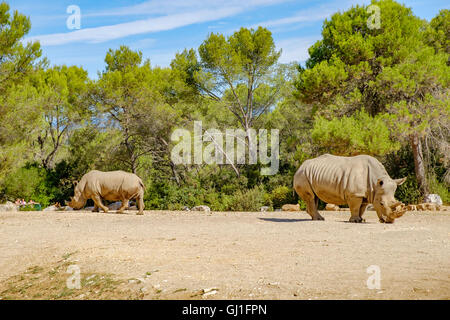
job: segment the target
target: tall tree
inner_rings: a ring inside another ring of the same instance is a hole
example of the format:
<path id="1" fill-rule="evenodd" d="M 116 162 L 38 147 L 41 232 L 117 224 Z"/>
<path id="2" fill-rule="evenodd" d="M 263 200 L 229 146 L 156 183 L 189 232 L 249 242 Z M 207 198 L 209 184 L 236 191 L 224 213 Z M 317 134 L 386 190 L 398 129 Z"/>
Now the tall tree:
<path id="1" fill-rule="evenodd" d="M 28 73 L 32 71 L 38 58 L 42 55 L 39 42 L 30 42 L 25 45 L 21 42 L 25 35 L 29 33 L 31 26 L 30 19 L 16 11 L 11 15 L 9 11 L 11 7 L 5 2 L 1 2 L 0 5 L 0 94 L 5 94 L 5 91 L 14 83 L 16 83 L 25 77 Z"/>
<path id="2" fill-rule="evenodd" d="M 442 9 L 437 16 L 432 19 L 427 30 L 425 34 L 427 43 L 432 46 L 438 51 L 442 50 L 443 51 L 450 55 L 450 9 Z M 447 62 L 450 63 L 450 60 Z"/>
<path id="3" fill-rule="evenodd" d="M 56 66 L 46 70 L 42 70 L 32 79 L 37 90 L 37 97 L 38 107 L 42 113 L 42 128 L 36 138 L 38 149 L 37 155 L 41 162 L 43 167 L 48 169 L 53 167 L 55 158 L 58 153 L 69 137 L 69 131 L 80 122 L 89 118 L 89 106 L 87 102 L 87 90 L 89 82 L 88 74 L 84 69 L 74 66 Z"/>
<path id="4" fill-rule="evenodd" d="M 35 97 L 33 88 L 29 85 L 27 77 L 37 69 L 41 52 L 40 46 L 38 42 L 23 44 L 22 41 L 24 37 L 30 30 L 31 26 L 30 19 L 16 11 L 11 14 L 9 5 L 5 2 L 1 2 L 0 5 L 0 178 L 14 166 L 20 165 L 22 156 L 20 150 L 24 146 L 29 133 L 33 128 L 37 117 L 33 105 L 29 100 Z"/>
<path id="5" fill-rule="evenodd" d="M 100 112 L 106 114 L 112 126 L 117 126 L 122 131 L 122 139 L 121 148 L 117 151 L 123 161 L 132 172 L 136 173 L 139 167 L 141 158 L 147 155 L 151 155 L 154 161 L 165 161 L 169 144 L 169 132 L 172 126 L 176 124 L 177 113 L 169 103 L 172 97 L 170 87 L 166 80 L 170 78 L 170 70 L 163 70 L 158 68 L 152 69 L 148 60 L 143 61 L 142 53 L 133 51 L 124 45 L 117 50 L 109 50 L 105 59 L 107 66 L 95 85 L 91 95 Z"/>
<path id="6" fill-rule="evenodd" d="M 352 116 L 356 111 L 365 110 L 372 116 L 379 114 L 390 114 L 395 126 L 394 136 L 407 138 L 413 151 L 416 165 L 416 177 L 423 193 L 428 193 L 423 154 L 421 150 L 421 138 L 436 126 L 448 126 L 449 113 L 448 100 L 449 71 L 446 63 L 448 56 L 442 51 L 436 52 L 424 42 L 424 31 L 427 23 L 412 14 L 412 10 L 391 0 L 371 1 L 380 8 L 381 24 L 379 29 L 373 28 L 367 23 L 372 13 L 368 11 L 366 6 L 355 6 L 345 12 L 333 15 L 331 19 L 325 21 L 322 34 L 323 39 L 310 48 L 310 58 L 307 64 L 307 69 L 301 73 L 298 84 L 298 95 L 302 102 L 313 104 L 318 114 L 332 120 L 333 117 Z M 405 130 L 399 132 L 399 126 Z"/>
<path id="7" fill-rule="evenodd" d="M 246 131 L 254 126 L 256 121 L 265 113 L 269 111 L 276 103 L 282 85 L 280 80 L 284 75 L 281 70 L 277 68 L 277 62 L 281 54 L 276 48 L 270 31 L 260 26 L 257 30 L 242 28 L 227 38 L 221 34 L 210 34 L 198 49 L 200 59 L 199 61 L 194 50 L 185 50 L 182 54 L 178 54 L 172 64 L 174 68 L 183 69 L 186 82 L 195 88 L 200 93 L 212 99 L 228 109 L 236 118 L 241 127 Z"/>

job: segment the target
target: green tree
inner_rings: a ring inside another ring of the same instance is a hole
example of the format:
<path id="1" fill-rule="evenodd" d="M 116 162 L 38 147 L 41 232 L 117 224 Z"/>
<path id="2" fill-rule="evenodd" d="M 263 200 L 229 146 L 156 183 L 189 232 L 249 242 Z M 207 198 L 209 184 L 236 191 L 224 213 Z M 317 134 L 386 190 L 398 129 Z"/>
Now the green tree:
<path id="1" fill-rule="evenodd" d="M 323 117 L 318 117 L 315 122 L 313 130 L 311 132 L 312 139 L 316 145 L 321 146 L 326 152 L 333 151 L 334 154 L 345 156 L 354 156 L 362 153 L 377 156 L 386 154 L 399 149 L 400 145 L 398 142 L 391 141 L 389 129 L 381 116 L 370 117 L 366 111 L 357 111 L 353 116 L 346 116 L 329 120 Z"/>
<path id="2" fill-rule="evenodd" d="M 91 97 L 101 115 L 105 114 L 112 127 L 116 126 L 121 130 L 122 136 L 121 147 L 115 152 L 132 172 L 136 173 L 144 156 L 150 155 L 155 162 L 164 161 L 170 161 L 168 157 L 169 139 L 172 128 L 177 122 L 178 115 L 176 109 L 172 106 L 174 102 L 170 83 L 171 75 L 170 71 L 158 68 L 152 69 L 148 60 L 143 61 L 142 53 L 133 51 L 124 45 L 117 50 L 109 50 L 105 59 L 107 66 L 92 90 Z"/>
<path id="3" fill-rule="evenodd" d="M 301 72 L 298 83 L 298 97 L 302 102 L 312 104 L 318 115 L 331 119 L 335 117 L 352 116 L 356 111 L 365 110 L 373 117 L 379 114 L 388 114 L 393 129 L 391 133 L 397 140 L 408 139 L 415 156 L 415 168 L 419 186 L 424 194 L 428 193 L 421 143 L 421 138 L 437 127 L 442 128 L 448 127 L 449 112 L 448 105 L 448 78 L 449 72 L 447 64 L 448 55 L 441 51 L 437 52 L 427 45 L 425 39 L 426 22 L 413 15 L 412 10 L 391 0 L 371 1 L 380 8 L 381 18 L 380 29 L 372 28 L 367 23 L 372 13 L 367 11 L 367 6 L 356 6 L 343 13 L 337 13 L 329 20 L 325 21 L 322 34 L 323 38 L 310 48 L 310 58 L 307 63 L 307 68 Z M 344 131 L 340 136 L 347 135 Z M 389 142 L 386 137 L 385 144 Z"/>
<path id="4" fill-rule="evenodd" d="M 450 9 L 442 9 L 437 16 L 432 19 L 427 30 L 425 34 L 427 43 L 438 51 L 442 50 L 443 51 L 450 55 Z M 450 60 L 447 62 L 450 63 Z"/>
<path id="5" fill-rule="evenodd" d="M 34 127 L 37 116 L 33 104 L 29 102 L 35 97 L 34 89 L 29 84 L 27 79 L 41 64 L 38 60 L 41 55 L 41 50 L 38 42 L 23 44 L 22 40 L 30 30 L 31 26 L 30 19 L 17 12 L 10 13 L 10 6 L 5 2 L 0 2 L 0 180 L 12 169 L 23 164 L 26 160 L 22 150 L 27 146 L 26 141 Z"/>
<path id="6" fill-rule="evenodd" d="M 31 26 L 30 19 L 16 11 L 11 16 L 9 5 L 5 2 L 1 2 L 0 5 L 0 93 L 2 96 L 12 83 L 16 83 L 25 77 L 29 72 L 33 71 L 36 61 L 41 55 L 40 43 L 36 42 L 30 42 L 25 45 L 22 42 L 25 35 L 29 33 Z"/>
<path id="7" fill-rule="evenodd" d="M 87 90 L 89 82 L 88 74 L 84 69 L 74 66 L 55 66 L 55 67 L 39 71 L 33 79 L 33 83 L 36 88 L 36 102 L 42 113 L 41 129 L 37 136 L 36 140 L 38 148 L 38 156 L 44 168 L 49 168 L 53 167 L 55 158 L 60 150 L 65 145 L 71 129 L 84 120 L 89 119 L 89 106 L 87 103 Z"/>
<path id="8" fill-rule="evenodd" d="M 260 26 L 257 30 L 242 28 L 227 38 L 221 34 L 210 34 L 198 49 L 200 59 L 199 61 L 194 50 L 186 51 L 177 55 L 171 66 L 182 71 L 185 81 L 199 93 L 216 101 L 222 108 L 226 107 L 235 117 L 242 128 L 246 131 L 254 126 L 256 121 L 276 104 L 282 84 L 284 74 L 282 69 L 277 68 L 277 62 L 282 52 L 277 51 L 270 31 Z"/>

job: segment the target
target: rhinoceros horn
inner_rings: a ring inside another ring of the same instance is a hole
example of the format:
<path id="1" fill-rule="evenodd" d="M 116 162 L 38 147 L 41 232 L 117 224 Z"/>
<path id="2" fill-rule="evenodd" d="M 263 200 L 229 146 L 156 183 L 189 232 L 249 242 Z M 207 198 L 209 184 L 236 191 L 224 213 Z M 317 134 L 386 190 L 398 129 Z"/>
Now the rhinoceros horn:
<path id="1" fill-rule="evenodd" d="M 396 218 L 398 218 L 404 215 L 407 211 L 407 207 L 401 202 L 396 202 L 398 203 L 390 208 L 393 208 L 393 212 Z"/>
<path id="2" fill-rule="evenodd" d="M 390 204 L 390 208 L 394 209 L 401 205 L 404 206 L 404 204 L 402 202 L 398 201 L 397 201 L 391 205 Z"/>

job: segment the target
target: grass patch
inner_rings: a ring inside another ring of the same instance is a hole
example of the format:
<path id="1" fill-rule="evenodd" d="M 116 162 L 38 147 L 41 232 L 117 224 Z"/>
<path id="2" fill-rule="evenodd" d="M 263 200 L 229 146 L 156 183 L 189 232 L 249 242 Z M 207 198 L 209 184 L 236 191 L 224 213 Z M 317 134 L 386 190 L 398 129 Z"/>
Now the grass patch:
<path id="1" fill-rule="evenodd" d="M 67 272 L 69 266 L 76 264 L 67 259 L 74 253 L 64 255 L 62 260 L 54 264 L 45 266 L 33 266 L 22 273 L 11 277 L 0 283 L 0 298 L 4 300 L 73 300 L 81 299 L 94 300 L 129 300 L 142 299 L 144 295 L 136 290 L 130 289 L 126 280 L 116 279 L 112 274 L 98 273 L 85 273 L 81 272 L 81 289 L 70 289 L 67 285 L 67 279 L 74 275 Z"/>

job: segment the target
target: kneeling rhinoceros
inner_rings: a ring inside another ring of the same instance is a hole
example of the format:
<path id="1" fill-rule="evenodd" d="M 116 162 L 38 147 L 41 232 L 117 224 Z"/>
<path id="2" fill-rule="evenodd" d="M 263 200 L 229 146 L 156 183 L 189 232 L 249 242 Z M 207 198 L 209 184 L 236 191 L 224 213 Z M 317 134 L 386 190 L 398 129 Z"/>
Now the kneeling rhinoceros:
<path id="1" fill-rule="evenodd" d="M 352 157 L 343 157 L 326 154 L 314 159 L 308 160 L 304 162 L 294 176 L 294 188 L 297 193 L 306 203 L 308 212 L 314 220 L 325 220 L 318 212 L 318 200 L 338 205 L 348 204 L 351 211 L 350 222 L 363 222 L 362 217 L 368 204 L 372 203 L 381 223 L 393 223 L 395 219 L 401 217 L 406 211 L 403 204 L 395 200 L 394 196 L 397 186 L 403 184 L 406 178 L 394 180 L 390 178 L 383 165 L 376 159 L 370 156 L 364 155 Z"/>
<path id="2" fill-rule="evenodd" d="M 118 209 L 118 213 L 123 213 L 131 199 L 136 199 L 139 206 L 139 214 L 142 215 L 144 210 L 144 185 L 142 181 L 137 175 L 121 171 L 103 172 L 94 170 L 84 175 L 75 188 L 74 195 L 66 205 L 78 210 L 84 207 L 88 199 L 92 199 L 95 203 L 94 212 L 101 208 L 105 213 L 108 212 L 108 208 L 102 204 L 102 199 L 110 201 L 122 201 L 122 207 Z"/>

